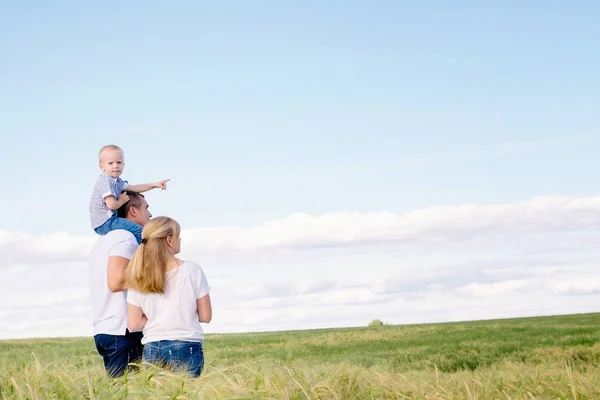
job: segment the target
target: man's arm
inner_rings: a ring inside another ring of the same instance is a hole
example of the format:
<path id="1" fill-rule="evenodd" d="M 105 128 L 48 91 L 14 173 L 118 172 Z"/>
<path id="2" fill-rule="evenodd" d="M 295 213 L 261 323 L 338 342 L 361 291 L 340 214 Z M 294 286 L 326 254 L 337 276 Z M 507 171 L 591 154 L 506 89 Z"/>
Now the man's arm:
<path id="1" fill-rule="evenodd" d="M 125 290 L 125 271 L 127 266 L 129 262 L 129 259 L 119 256 L 110 256 L 108 260 L 107 275 L 107 280 L 108 288 L 113 292 L 117 292 Z"/>
<path id="2" fill-rule="evenodd" d="M 130 184 L 127 186 L 127 190 L 134 191 L 132 192 L 142 193 L 150 190 L 156 188 L 160 188 L 164 190 L 166 190 L 166 183 L 171 179 L 167 179 L 155 183 L 139 184 L 134 185 Z"/>
<path id="3" fill-rule="evenodd" d="M 127 311 L 128 327 L 129 331 L 133 332 L 138 331 L 144 328 L 148 320 L 146 316 L 143 312 L 141 308 L 130 303 L 127 303 Z"/>

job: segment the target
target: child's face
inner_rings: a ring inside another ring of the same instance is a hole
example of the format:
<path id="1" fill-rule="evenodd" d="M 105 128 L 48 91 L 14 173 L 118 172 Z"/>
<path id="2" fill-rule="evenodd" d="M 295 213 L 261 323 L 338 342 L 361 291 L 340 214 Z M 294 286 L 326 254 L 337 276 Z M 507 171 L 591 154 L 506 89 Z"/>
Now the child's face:
<path id="1" fill-rule="evenodd" d="M 124 160 L 123 153 L 118 150 L 110 149 L 104 151 L 100 159 L 100 169 L 110 176 L 116 178 L 122 174 L 124 166 Z"/>

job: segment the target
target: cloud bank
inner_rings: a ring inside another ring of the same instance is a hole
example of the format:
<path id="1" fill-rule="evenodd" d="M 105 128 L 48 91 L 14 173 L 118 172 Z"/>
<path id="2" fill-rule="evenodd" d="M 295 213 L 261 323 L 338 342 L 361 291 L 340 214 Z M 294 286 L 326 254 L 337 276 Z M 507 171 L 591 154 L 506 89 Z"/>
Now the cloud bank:
<path id="1" fill-rule="evenodd" d="M 600 238 L 600 197 L 543 197 L 516 204 L 468 205 L 426 208 L 401 214 L 385 211 L 370 213 L 332 213 L 316 216 L 297 214 L 255 226 L 187 228 L 182 220 L 183 258 L 193 259 L 203 266 L 213 289 L 214 321 L 206 327 L 207 332 L 225 332 L 363 325 L 376 317 L 392 323 L 404 323 L 593 311 L 600 298 L 600 277 L 595 271 L 600 255 L 596 244 Z M 0 338 L 21 337 L 89 335 L 91 331 L 89 312 L 87 257 L 95 236 L 75 237 L 64 232 L 40 237 L 0 230 L 1 271 L 4 278 L 0 283 Z"/>

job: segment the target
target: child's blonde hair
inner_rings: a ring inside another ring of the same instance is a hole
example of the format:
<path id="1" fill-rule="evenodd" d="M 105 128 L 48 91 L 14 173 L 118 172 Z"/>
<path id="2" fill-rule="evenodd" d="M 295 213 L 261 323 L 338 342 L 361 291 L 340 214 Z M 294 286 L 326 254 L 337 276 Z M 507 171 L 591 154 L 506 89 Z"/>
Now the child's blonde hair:
<path id="1" fill-rule="evenodd" d="M 118 146 L 117 145 L 109 144 L 110 145 L 106 145 L 101 148 L 98 153 L 98 158 L 100 162 L 102 162 L 102 158 L 105 151 L 106 152 L 108 150 L 116 150 L 122 152 L 120 153 L 124 153 L 122 149 Z"/>
<path id="2" fill-rule="evenodd" d="M 166 269 L 166 265 L 169 259 L 169 247 L 167 243 L 167 238 L 171 237 L 173 241 L 178 240 L 180 233 L 180 226 L 174 219 L 164 216 L 160 216 L 149 221 L 144 227 L 142 231 L 142 242 L 134 254 L 127 267 L 125 275 L 125 284 L 128 289 L 132 289 L 141 293 L 164 293 L 164 281 Z"/>

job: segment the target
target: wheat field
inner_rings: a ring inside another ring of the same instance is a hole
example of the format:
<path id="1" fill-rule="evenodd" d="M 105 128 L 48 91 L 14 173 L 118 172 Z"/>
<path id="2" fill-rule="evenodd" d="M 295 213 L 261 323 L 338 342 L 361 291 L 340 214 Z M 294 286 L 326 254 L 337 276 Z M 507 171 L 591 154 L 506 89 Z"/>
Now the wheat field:
<path id="1" fill-rule="evenodd" d="M 205 343 L 205 368 L 201 377 L 196 379 L 151 367 L 145 367 L 120 379 L 111 380 L 105 375 L 100 358 L 95 351 L 92 338 L 37 339 L 0 341 L 0 393 L 3 399 L 596 399 L 600 398 L 600 330 L 600 314 L 574 315 L 455 323 L 372 327 L 241 334 L 207 335 Z"/>

